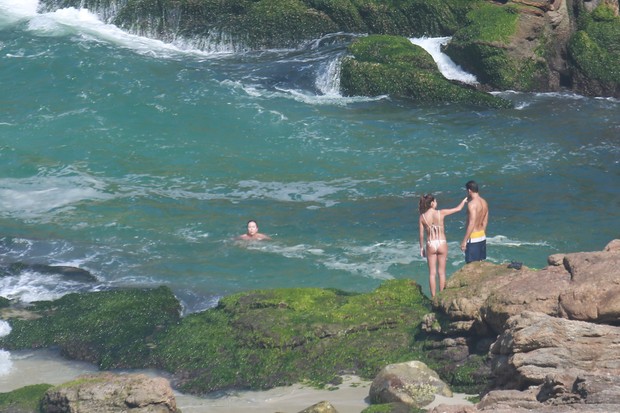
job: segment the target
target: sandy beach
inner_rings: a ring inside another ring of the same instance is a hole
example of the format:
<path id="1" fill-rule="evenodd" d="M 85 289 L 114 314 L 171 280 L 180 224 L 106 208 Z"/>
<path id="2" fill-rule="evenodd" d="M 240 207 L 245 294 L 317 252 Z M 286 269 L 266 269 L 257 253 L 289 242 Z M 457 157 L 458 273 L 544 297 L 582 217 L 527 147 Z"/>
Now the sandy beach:
<path id="1" fill-rule="evenodd" d="M 262 391 L 241 391 L 227 394 L 221 397 L 197 397 L 176 392 L 177 406 L 185 413 L 228 413 L 242 411 L 254 413 L 295 413 L 323 400 L 329 401 L 340 413 L 359 413 L 369 405 L 367 400 L 370 383 L 355 376 L 344 376 L 342 384 L 333 389 L 317 389 L 299 384 Z M 27 385 L 43 383 L 60 384 L 69 381 L 82 374 L 98 372 L 96 367 L 88 363 L 66 360 L 60 357 L 57 352 L 49 350 L 31 351 L 3 352 L 0 361 L 0 393 L 8 392 Z M 451 398 L 437 396 L 429 408 L 439 404 L 472 404 L 466 400 L 467 395 L 456 394 Z M 133 371 L 154 376 L 164 374 L 150 370 Z"/>

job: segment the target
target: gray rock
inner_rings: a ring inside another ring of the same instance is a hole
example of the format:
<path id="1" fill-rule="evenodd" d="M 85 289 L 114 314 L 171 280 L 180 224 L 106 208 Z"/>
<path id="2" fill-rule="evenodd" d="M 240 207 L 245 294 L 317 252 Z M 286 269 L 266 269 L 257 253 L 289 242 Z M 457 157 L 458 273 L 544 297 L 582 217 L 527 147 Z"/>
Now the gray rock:
<path id="1" fill-rule="evenodd" d="M 434 399 L 436 394 L 441 394 L 448 397 L 452 397 L 452 392 L 447 384 L 440 379 L 437 373 L 427 367 L 424 363 L 417 361 L 411 361 L 409 362 L 389 365 L 381 370 L 372 382 L 369 393 L 369 397 L 372 404 L 396 403 L 403 403 L 407 405 L 420 408 L 431 403 Z"/>
<path id="2" fill-rule="evenodd" d="M 80 376 L 74 381 L 57 386 L 47 391 L 42 402 L 42 413 L 178 413 L 176 406 L 176 400 L 168 381 L 162 377 L 151 378 L 142 374 L 131 374 L 123 375 L 107 373 Z"/>

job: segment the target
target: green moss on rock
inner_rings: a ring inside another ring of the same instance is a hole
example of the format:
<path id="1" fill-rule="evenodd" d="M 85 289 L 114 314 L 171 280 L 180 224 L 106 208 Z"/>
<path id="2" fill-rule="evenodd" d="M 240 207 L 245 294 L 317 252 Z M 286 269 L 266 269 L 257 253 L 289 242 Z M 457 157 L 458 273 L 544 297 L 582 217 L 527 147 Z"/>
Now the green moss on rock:
<path id="1" fill-rule="evenodd" d="M 467 14 L 468 21 L 466 25 L 456 32 L 445 51 L 451 58 L 466 70 L 474 74 L 480 82 L 500 90 L 515 90 L 526 91 L 547 90 L 553 81 L 547 58 L 550 52 L 551 43 L 543 20 L 532 16 L 527 10 L 529 6 L 481 2 Z M 527 33 L 531 36 L 537 36 L 525 47 L 520 42 L 518 32 Z"/>
<path id="2" fill-rule="evenodd" d="M 200 45 L 219 41 L 234 44 L 243 48 L 285 47 L 294 46 L 313 40 L 325 34 L 339 32 L 388 34 L 406 36 L 441 36 L 453 34 L 462 24 L 466 13 L 475 1 L 467 0 L 404 0 L 396 1 L 370 0 L 164 0 L 129 0 L 121 2 L 113 0 L 63 0 L 60 5 L 57 0 L 41 0 L 43 9 L 50 11 L 58 7 L 85 7 L 95 12 L 127 31 L 168 41 L 181 37 Z"/>
<path id="3" fill-rule="evenodd" d="M 355 95 L 370 96 L 389 95 L 393 97 L 410 99 L 420 103 L 461 103 L 498 108 L 511 108 L 511 103 L 503 99 L 449 81 L 442 76 L 432 58 L 424 49 L 411 43 L 408 39 L 394 36 L 373 35 L 356 40 L 349 48 L 352 56 L 343 60 L 341 70 L 341 89 L 345 95 Z"/>
<path id="4" fill-rule="evenodd" d="M 0 308 L 5 308 L 10 306 L 12 301 L 4 297 L 0 296 Z"/>
<path id="5" fill-rule="evenodd" d="M 26 386 L 6 393 L 0 393 L 0 412 L 21 413 L 30 413 L 39 412 L 41 401 L 46 391 L 53 386 L 49 384 L 38 384 Z"/>
<path id="6" fill-rule="evenodd" d="M 354 372 L 363 377 L 372 378 L 380 368 L 390 363 L 409 360 L 418 356 L 413 338 L 423 317 L 430 310 L 430 303 L 416 283 L 408 280 L 396 280 L 387 282 L 369 294 L 349 294 L 341 291 L 309 288 L 260 290 L 224 297 L 217 308 L 186 317 L 179 325 L 172 327 L 160 338 L 156 352 L 162 368 L 176 373 L 177 380 L 182 390 L 193 393 L 203 393 L 226 388 L 249 388 L 260 389 L 306 381 L 319 385 L 328 383 L 344 372 Z"/>
<path id="7" fill-rule="evenodd" d="M 607 5 L 600 5 L 591 13 L 580 19 L 580 28 L 570 40 L 568 50 L 575 85 L 577 90 L 588 95 L 602 95 L 620 97 L 620 17 L 614 15 L 613 9 Z"/>
<path id="8" fill-rule="evenodd" d="M 121 368 L 144 367 L 149 366 L 153 335 L 171 324 L 178 322 L 180 318 L 180 305 L 168 287 L 160 287 L 155 289 L 131 289 L 89 293 L 80 293 L 69 294 L 57 300 L 34 303 L 29 310 L 40 315 L 40 318 L 32 320 L 9 320 L 12 327 L 10 334 L 0 339 L 0 346 L 9 349 L 19 349 L 58 346 L 66 357 L 92 362 L 103 368 Z"/>

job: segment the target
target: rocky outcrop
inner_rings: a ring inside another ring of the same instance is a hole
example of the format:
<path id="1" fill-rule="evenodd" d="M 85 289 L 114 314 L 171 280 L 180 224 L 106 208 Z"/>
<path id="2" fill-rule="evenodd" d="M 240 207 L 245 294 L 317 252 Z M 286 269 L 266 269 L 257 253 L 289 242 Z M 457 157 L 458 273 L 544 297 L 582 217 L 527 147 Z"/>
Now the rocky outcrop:
<path id="1" fill-rule="evenodd" d="M 119 375 L 108 373 L 82 376 L 75 380 L 53 388 L 47 391 L 42 402 L 42 413 L 180 413 L 176 407 L 176 400 L 168 381 L 161 377 L 151 378 L 141 374 Z"/>
<path id="2" fill-rule="evenodd" d="M 350 56 L 343 59 L 341 69 L 341 89 L 343 94 L 350 96 L 360 95 L 369 96 L 389 95 L 393 97 L 409 99 L 421 103 L 440 103 L 444 102 L 461 103 L 494 108 L 507 108 L 513 106 L 509 101 L 458 83 L 447 80 L 439 71 L 431 56 L 422 48 L 402 37 L 379 35 L 357 38 L 349 47 Z"/>
<path id="3" fill-rule="evenodd" d="M 495 374 L 495 387 L 506 389 L 517 389 L 521 390 L 553 380 L 563 383 L 565 393 L 571 392 L 579 378 L 591 376 L 616 377 L 620 375 L 620 327 L 564 319 L 550 316 L 540 313 L 526 311 L 510 318 L 506 324 L 506 329 L 490 348 Z M 555 388 L 554 393 L 560 392 Z"/>
<path id="4" fill-rule="evenodd" d="M 613 240 L 600 252 L 585 252 L 553 255 L 548 258 L 549 266 L 537 271 L 523 267 L 519 270 L 507 266 L 481 262 L 467 265 L 448 281 L 447 289 L 435 298 L 434 305 L 447 316 L 446 331 L 452 334 L 497 336 L 489 351 L 493 379 L 489 384 L 489 390 L 477 406 L 450 407 L 450 412 L 474 412 L 491 411 L 497 413 L 536 412 L 540 413 L 581 412 L 611 412 L 620 410 L 620 303 L 620 240 Z"/>
<path id="5" fill-rule="evenodd" d="M 105 21 L 133 33 L 170 42 L 176 42 L 207 50 L 238 50 L 297 47 L 336 33 L 393 35 L 406 37 L 437 36 L 453 36 L 445 51 L 455 62 L 476 76 L 484 89 L 546 92 L 567 89 L 590 96 L 620 97 L 620 57 L 616 46 L 620 40 L 620 18 L 618 14 L 618 0 L 545 0 L 473 1 L 447 0 L 441 1 L 409 0 L 400 2 L 335 0 L 329 1 L 297 0 L 218 1 L 158 0 L 127 0 L 41 0 L 40 9 L 51 12 L 64 7 L 87 8 L 97 14 Z M 382 83 L 382 78 L 369 79 Z"/>
<path id="6" fill-rule="evenodd" d="M 601 252 L 585 252 L 551 256 L 549 260 L 553 264 L 540 270 L 533 270 L 524 266 L 519 270 L 486 262 L 477 262 L 466 265 L 449 279 L 443 293 L 435 298 L 434 304 L 439 311 L 447 316 L 448 320 L 447 330 L 455 334 L 468 334 L 487 335 L 500 334 L 504 329 L 504 324 L 510 317 L 526 311 L 540 312 L 552 316 L 597 323 L 620 324 L 620 250 L 615 247 L 618 241 L 614 241 Z"/>

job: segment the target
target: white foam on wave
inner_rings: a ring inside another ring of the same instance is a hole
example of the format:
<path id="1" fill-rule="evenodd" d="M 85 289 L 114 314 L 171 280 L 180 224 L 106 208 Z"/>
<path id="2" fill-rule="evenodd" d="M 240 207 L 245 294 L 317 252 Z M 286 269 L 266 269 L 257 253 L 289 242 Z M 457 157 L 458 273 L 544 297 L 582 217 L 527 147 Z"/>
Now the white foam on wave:
<path id="1" fill-rule="evenodd" d="M 377 101 L 387 99 L 388 95 L 374 96 L 376 97 L 357 96 L 345 97 L 333 91 L 327 94 L 317 94 L 312 92 L 299 89 L 283 88 L 278 88 L 274 91 L 259 87 L 253 86 L 252 93 L 256 96 L 266 97 L 271 99 L 276 98 L 292 99 L 299 102 L 311 105 L 326 105 L 345 106 L 353 103 Z"/>
<path id="2" fill-rule="evenodd" d="M 106 200 L 112 196 L 105 192 L 105 184 L 100 180 L 89 175 L 75 171 L 69 168 L 58 171 L 54 171 L 27 178 L 12 178 L 0 179 L 0 209 L 2 214 L 23 219 L 39 218 L 44 220 L 49 219 L 54 214 L 67 209 L 73 204 L 89 200 Z"/>
<path id="3" fill-rule="evenodd" d="M 22 20 L 35 16 L 37 14 L 38 0 L 0 0 L 0 24 L 5 22 L 10 24 Z"/>
<path id="4" fill-rule="evenodd" d="M 75 281 L 69 280 L 60 275 L 54 274 L 44 274 L 34 271 L 23 271 L 16 275 L 4 276 L 0 278 L 0 296 L 23 303 L 28 303 L 45 300 L 55 300 L 70 292 L 74 292 L 84 288 L 84 284 Z"/>
<path id="5" fill-rule="evenodd" d="M 13 369 L 14 366 L 11 357 L 11 353 L 5 350 L 1 349 L 0 350 L 0 377 L 8 375 Z"/>
<path id="6" fill-rule="evenodd" d="M 284 245 L 277 242 L 245 242 L 241 244 L 247 249 L 275 254 L 290 259 L 310 260 L 329 269 L 347 272 L 357 276 L 381 280 L 393 279 L 390 268 L 395 265 L 407 265 L 423 259 L 415 256 L 416 249 L 409 242 L 397 240 L 389 240 L 368 245 L 353 245 L 347 244 L 341 245 L 319 246 L 306 244 Z"/>
<path id="7" fill-rule="evenodd" d="M 410 38 L 411 43 L 419 46 L 426 50 L 432 57 L 437 64 L 439 70 L 447 79 L 454 80 L 469 84 L 474 84 L 478 83 L 476 78 L 474 75 L 464 71 L 461 67 L 453 62 L 446 54 L 441 51 L 441 46 L 448 44 L 452 37 L 441 37 L 435 38 L 423 37 L 421 38 Z"/>
<path id="8" fill-rule="evenodd" d="M 11 331 L 11 327 L 9 323 L 3 320 L 0 320 L 0 337 L 3 337 L 8 335 Z"/>
<path id="9" fill-rule="evenodd" d="M 411 263 L 415 260 L 411 243 L 398 240 L 389 240 L 368 245 L 348 245 L 343 247 L 342 253 L 334 253 L 327 256 L 322 261 L 325 266 L 330 269 L 345 271 L 365 277 L 382 280 L 394 279 L 393 275 L 389 271 L 391 266 L 396 265 L 407 265 Z"/>
<path id="10" fill-rule="evenodd" d="M 48 13 L 37 13 L 38 0 L 0 0 L 0 23 L 4 18 L 9 23 L 24 20 L 28 20 L 28 30 L 40 36 L 62 36 L 77 34 L 90 41 L 100 41 L 109 43 L 132 50 L 138 53 L 166 57 L 191 54 L 200 57 L 209 57 L 230 54 L 234 52 L 233 47 L 225 42 L 229 39 L 224 34 L 220 34 L 217 38 L 195 41 L 191 39 L 179 39 L 174 43 L 167 43 L 157 40 L 128 33 L 113 25 L 102 22 L 97 15 L 84 8 L 64 8 Z"/>
<path id="11" fill-rule="evenodd" d="M 0 349 L 0 377 L 8 374 L 12 371 L 13 367 L 13 363 L 11 359 L 11 354 L 7 351 L 3 349 Z M 4 321 L 5 320 L 0 320 L 0 337 L 3 337 L 7 335 L 11 332 L 11 327 L 8 322 Z"/>
<path id="12" fill-rule="evenodd" d="M 263 198 L 268 199 L 272 199 L 281 202 L 314 202 L 322 204 L 325 206 L 332 206 L 338 203 L 330 199 L 330 196 L 337 194 L 348 193 L 352 195 L 359 195 L 357 189 L 363 181 L 348 179 L 342 179 L 331 181 L 318 181 L 278 182 L 266 182 L 251 180 L 240 181 L 238 184 L 239 188 L 231 190 L 226 197 L 241 199 Z"/>
<path id="13" fill-rule="evenodd" d="M 511 239 L 502 235 L 498 235 L 493 237 L 487 237 L 487 243 L 491 245 L 499 245 L 505 247 L 513 247 L 532 246 L 536 246 L 549 247 L 548 243 L 544 241 L 524 241 Z"/>

